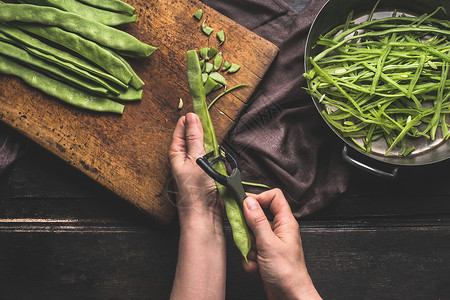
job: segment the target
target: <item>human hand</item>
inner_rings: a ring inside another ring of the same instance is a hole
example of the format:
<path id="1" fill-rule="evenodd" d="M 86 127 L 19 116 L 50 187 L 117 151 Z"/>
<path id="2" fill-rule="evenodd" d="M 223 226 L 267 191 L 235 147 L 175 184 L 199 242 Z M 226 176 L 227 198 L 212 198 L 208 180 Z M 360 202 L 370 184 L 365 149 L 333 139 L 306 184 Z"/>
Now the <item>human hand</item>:
<path id="1" fill-rule="evenodd" d="M 248 225 L 254 234 L 255 240 L 248 255 L 248 264 L 244 261 L 243 266 L 246 271 L 250 273 L 259 273 L 264 284 L 268 299 L 320 299 L 306 268 L 298 224 L 293 216 L 290 208 L 282 192 L 278 189 L 273 189 L 262 193 L 258 195 L 251 195 L 245 199 L 243 208 L 245 217 Z M 274 220 L 270 223 L 263 212 L 262 208 L 269 208 L 274 216 Z"/>
<path id="2" fill-rule="evenodd" d="M 201 123 L 197 115 L 193 113 L 188 113 L 187 115 L 180 118 L 173 133 L 173 137 L 169 152 L 169 156 L 172 173 L 178 188 L 176 196 L 177 206 L 181 223 L 187 220 L 213 217 L 216 221 L 222 222 L 223 209 L 218 197 L 216 186 L 214 182 L 196 163 L 196 159 L 204 155 L 205 151 L 203 145 L 203 131 Z"/>
<path id="3" fill-rule="evenodd" d="M 180 235 L 176 273 L 170 299 L 225 299 L 226 261 L 226 242 L 222 224 L 223 208 L 214 182 L 196 163 L 196 159 L 205 154 L 203 143 L 203 130 L 198 116 L 189 112 L 185 117 L 180 118 L 174 131 L 172 142 L 169 151 L 169 157 L 173 176 L 178 187 L 178 192 L 176 196 L 178 212 L 180 223 Z"/>

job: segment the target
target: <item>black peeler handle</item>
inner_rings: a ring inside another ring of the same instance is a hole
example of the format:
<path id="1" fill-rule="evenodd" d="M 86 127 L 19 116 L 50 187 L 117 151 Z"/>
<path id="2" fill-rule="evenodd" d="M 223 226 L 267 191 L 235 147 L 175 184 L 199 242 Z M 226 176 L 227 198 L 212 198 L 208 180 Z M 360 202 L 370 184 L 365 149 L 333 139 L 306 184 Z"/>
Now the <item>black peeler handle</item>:
<path id="1" fill-rule="evenodd" d="M 219 152 L 218 157 L 210 160 L 215 154 L 214 150 L 202 157 L 198 158 L 196 161 L 199 166 L 214 180 L 227 187 L 231 189 L 240 202 L 241 207 L 246 196 L 245 191 L 243 187 L 241 179 L 241 175 L 238 164 L 234 157 L 221 146 Z M 215 170 L 212 166 L 218 162 L 225 158 L 229 164 L 231 168 L 231 174 L 228 176 L 221 174 Z M 222 151 L 225 155 L 225 157 L 222 156 Z"/>
<path id="2" fill-rule="evenodd" d="M 225 186 L 227 185 L 227 179 L 225 175 L 221 174 L 215 170 L 214 170 L 207 157 L 205 156 L 204 156 L 197 159 L 196 162 L 204 171 L 206 173 L 214 180 Z"/>

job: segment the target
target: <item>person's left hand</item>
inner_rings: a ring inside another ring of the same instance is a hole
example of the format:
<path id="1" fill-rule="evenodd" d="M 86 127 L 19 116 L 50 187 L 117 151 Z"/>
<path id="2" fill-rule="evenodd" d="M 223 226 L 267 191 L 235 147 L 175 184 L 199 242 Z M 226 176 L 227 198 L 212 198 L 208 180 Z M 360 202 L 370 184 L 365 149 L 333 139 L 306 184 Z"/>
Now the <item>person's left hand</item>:
<path id="1" fill-rule="evenodd" d="M 181 117 L 178 122 L 174 131 L 171 145 L 169 151 L 169 156 L 172 173 L 177 184 L 178 190 L 176 197 L 180 221 L 187 219 L 212 216 L 221 222 L 223 213 L 222 204 L 219 199 L 215 183 L 196 163 L 196 159 L 206 154 L 203 145 L 203 131 L 201 123 L 197 115 L 193 113 L 188 113 L 185 117 Z"/>

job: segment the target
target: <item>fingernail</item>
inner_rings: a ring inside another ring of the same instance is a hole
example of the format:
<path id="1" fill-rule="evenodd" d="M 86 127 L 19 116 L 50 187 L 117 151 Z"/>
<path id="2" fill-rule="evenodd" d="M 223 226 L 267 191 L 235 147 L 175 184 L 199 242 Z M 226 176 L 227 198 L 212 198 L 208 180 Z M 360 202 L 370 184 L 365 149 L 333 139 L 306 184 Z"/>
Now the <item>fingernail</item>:
<path id="1" fill-rule="evenodd" d="M 245 201 L 245 203 L 248 209 L 251 211 L 256 210 L 259 205 L 260 204 L 256 201 L 257 200 L 251 197 L 248 197 Z"/>
<path id="2" fill-rule="evenodd" d="M 192 125 L 196 123 L 196 115 L 193 113 L 188 113 L 186 116 L 186 122 L 188 125 Z"/>

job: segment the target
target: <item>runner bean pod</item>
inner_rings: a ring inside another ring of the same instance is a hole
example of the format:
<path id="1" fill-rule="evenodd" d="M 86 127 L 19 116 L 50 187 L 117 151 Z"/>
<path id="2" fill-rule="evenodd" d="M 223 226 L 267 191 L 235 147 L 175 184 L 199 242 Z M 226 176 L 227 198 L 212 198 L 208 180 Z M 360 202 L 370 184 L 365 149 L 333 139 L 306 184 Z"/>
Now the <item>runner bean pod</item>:
<path id="1" fill-rule="evenodd" d="M 33 48 L 39 51 L 33 51 L 32 55 L 40 55 L 37 53 L 42 53 L 43 57 L 40 58 L 49 60 L 69 69 L 73 67 L 73 71 L 80 75 L 97 82 L 106 88 L 110 87 L 112 91 L 116 90 L 98 77 L 105 79 L 125 89 L 129 87 L 128 86 L 113 76 L 90 63 L 74 55 L 48 45 L 16 28 L 0 22 L 0 32 L 15 40 L 13 42 L 30 52 Z"/>
<path id="2" fill-rule="evenodd" d="M 187 52 L 187 74 L 189 87 L 193 104 L 194 111 L 199 117 L 203 127 L 204 133 L 204 149 L 208 153 L 214 150 L 217 154 L 219 150 L 213 125 L 206 105 L 206 97 L 202 79 L 201 70 L 197 51 L 191 50 Z M 240 207 L 239 202 L 226 187 L 216 182 L 216 185 L 224 204 L 227 217 L 232 228 L 233 237 L 236 245 L 246 260 L 251 245 L 249 231 L 242 211 Z M 220 162 L 213 166 L 219 173 L 226 174 L 224 163 Z"/>
<path id="3" fill-rule="evenodd" d="M 90 110 L 102 112 L 109 112 L 122 114 L 124 109 L 124 105 L 102 97 L 94 96 L 78 89 L 51 78 L 15 62 L 3 56 L 0 56 L 0 72 L 5 74 L 17 76 L 24 80 L 29 85 L 49 95 L 59 99 L 71 105 Z"/>
<path id="4" fill-rule="evenodd" d="M 109 51 L 96 43 L 86 39 L 78 35 L 61 29 L 62 28 L 51 26 L 45 26 L 34 24 L 13 22 L 12 25 L 63 46 L 75 52 L 101 67 L 109 73 L 120 80 L 125 84 L 129 83 L 133 76 L 133 74 L 123 62 L 123 61 Z"/>
<path id="5" fill-rule="evenodd" d="M 88 81 L 78 76 L 71 72 L 67 72 L 58 67 L 43 60 L 37 58 L 30 54 L 26 51 L 15 46 L 11 44 L 0 41 L 0 54 L 7 56 L 21 62 L 22 63 L 33 67 L 38 69 L 43 72 L 48 73 L 53 77 L 57 79 L 76 86 L 85 90 L 91 92 L 95 94 L 102 94 L 105 96 L 109 94 L 109 91 L 105 88 Z"/>
<path id="6" fill-rule="evenodd" d="M 107 0 L 109 1 L 101 0 L 79 0 L 79 1 L 94 7 L 101 8 L 107 10 L 118 12 L 124 12 L 132 15 L 133 14 L 135 13 L 136 9 L 132 6 L 120 0 Z"/>
<path id="7" fill-rule="evenodd" d="M 58 0 L 21 0 L 20 3 L 25 3 L 38 5 L 45 6 L 50 6 L 58 8 L 65 11 L 73 13 L 109 26 L 115 26 L 129 23 L 136 22 L 138 16 L 134 15 L 128 15 L 124 14 L 101 9 L 91 6 L 82 3 L 74 0 L 66 0 L 62 1 Z"/>
<path id="8" fill-rule="evenodd" d="M 67 12 L 51 7 L 46 7 L 27 4 L 2 4 L 0 12 L 0 21 L 4 22 L 17 21 L 29 23 L 35 23 L 52 26 L 56 26 L 71 32 L 79 34 L 85 38 L 110 48 L 120 51 L 122 54 L 134 57 L 149 57 L 157 48 L 141 42 L 133 36 L 123 31 L 117 29 L 85 18 L 72 13 Z"/>

